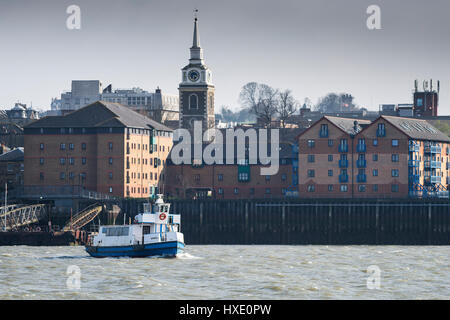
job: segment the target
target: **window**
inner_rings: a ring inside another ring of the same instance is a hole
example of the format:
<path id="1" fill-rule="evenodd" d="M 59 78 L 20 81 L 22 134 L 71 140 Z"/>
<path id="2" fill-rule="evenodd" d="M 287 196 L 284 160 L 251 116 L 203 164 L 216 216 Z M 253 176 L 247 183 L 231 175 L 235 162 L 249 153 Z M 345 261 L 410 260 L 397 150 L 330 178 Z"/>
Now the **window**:
<path id="1" fill-rule="evenodd" d="M 44 143 L 40 143 L 40 150 L 44 150 Z"/>
<path id="2" fill-rule="evenodd" d="M 234 188 L 234 194 L 238 194 L 239 193 L 239 189 L 238 188 Z"/>
<path id="3" fill-rule="evenodd" d="M 372 174 L 373 172 L 373 176 L 378 176 L 378 169 L 373 169 Z"/>
<path id="4" fill-rule="evenodd" d="M 366 185 L 358 185 L 358 191 L 361 192 L 365 192 L 366 190 Z"/>
<path id="5" fill-rule="evenodd" d="M 378 185 L 376 184 L 375 183 L 372 187 L 372 191 L 375 192 L 379 191 L 378 190 Z"/>
<path id="6" fill-rule="evenodd" d="M 266 175 L 265 178 L 266 181 L 270 181 L 271 177 L 270 175 Z"/>
<path id="7" fill-rule="evenodd" d="M 423 99 L 422 98 L 418 98 L 416 101 L 416 105 L 419 107 L 422 107 L 423 105 Z"/>
<path id="8" fill-rule="evenodd" d="M 199 180 L 200 182 L 200 174 L 195 174 L 194 176 L 194 180 L 198 182 Z"/>
<path id="9" fill-rule="evenodd" d="M 109 187 L 109 193 L 112 193 L 113 191 L 113 187 Z"/>
<path id="10" fill-rule="evenodd" d="M 192 109 L 197 109 L 198 107 L 198 98 L 196 94 L 191 94 L 189 97 L 189 108 Z"/>
<path id="11" fill-rule="evenodd" d="M 333 185 L 328 185 L 328 190 L 329 192 L 333 191 Z"/>
<path id="12" fill-rule="evenodd" d="M 333 170 L 328 170 L 328 176 L 331 176 L 329 177 L 333 176 Z"/>
<path id="13" fill-rule="evenodd" d="M 69 179 L 73 180 L 74 178 L 74 173 L 73 172 L 69 172 Z"/>
<path id="14" fill-rule="evenodd" d="M 328 139 L 328 146 L 331 147 L 334 145 L 334 140 L 332 139 Z"/>
<path id="15" fill-rule="evenodd" d="M 315 192 L 315 186 L 313 185 L 308 185 L 307 187 L 307 191 L 310 192 Z"/>
<path id="16" fill-rule="evenodd" d="M 248 181 L 249 179 L 249 174 L 247 173 L 239 173 L 238 176 L 238 181 Z"/>
<path id="17" fill-rule="evenodd" d="M 282 181 L 286 181 L 287 177 L 287 175 L 286 174 L 282 174 L 281 179 Z"/>
<path id="18" fill-rule="evenodd" d="M 224 192 L 222 188 L 218 188 L 218 193 L 221 195 L 223 195 Z"/>
<path id="19" fill-rule="evenodd" d="M 74 158 L 70 157 L 72 158 L 69 158 L 69 163 L 70 165 L 74 165 L 75 161 L 74 162 Z"/>
<path id="20" fill-rule="evenodd" d="M 309 160 L 306 160 L 310 163 L 314 163 L 315 161 L 315 155 L 308 155 L 307 159 Z"/>
<path id="21" fill-rule="evenodd" d="M 255 188 L 250 188 L 250 195 L 254 195 L 255 193 Z"/>
<path id="22" fill-rule="evenodd" d="M 71 143 L 70 142 L 69 147 L 70 150 L 74 150 L 74 145 L 75 144 Z"/>
<path id="23" fill-rule="evenodd" d="M 392 184 L 391 187 L 391 192 L 394 192 L 395 193 L 399 191 L 399 185 L 397 184 Z"/>
<path id="24" fill-rule="evenodd" d="M 331 162 L 333 161 L 333 155 L 328 155 L 328 161 Z"/>
<path id="25" fill-rule="evenodd" d="M 396 139 L 392 139 L 392 146 L 394 147 L 398 147 L 399 143 L 400 142 Z"/>
<path id="26" fill-rule="evenodd" d="M 270 188 L 266 188 L 265 191 L 266 194 L 270 194 L 271 193 L 271 189 Z"/>
<path id="27" fill-rule="evenodd" d="M 378 154 L 373 154 L 373 156 L 372 157 L 374 162 L 378 161 Z"/>
<path id="28" fill-rule="evenodd" d="M 64 158 L 60 158 L 60 163 L 61 165 L 65 165 L 66 159 Z"/>
<path id="29" fill-rule="evenodd" d="M 394 177 L 399 177 L 399 170 L 397 169 L 392 169 L 391 172 L 391 176 Z"/>
<path id="30" fill-rule="evenodd" d="M 111 157 L 109 157 L 109 164 L 112 165 L 113 163 L 113 158 Z"/>
<path id="31" fill-rule="evenodd" d="M 61 143 L 60 146 L 60 150 L 65 150 L 66 148 L 65 144 L 63 143 Z"/>
<path id="32" fill-rule="evenodd" d="M 341 185 L 340 187 L 340 191 L 343 192 L 347 192 L 348 190 L 348 186 L 346 185 Z"/>
<path id="33" fill-rule="evenodd" d="M 223 181 L 223 174 L 218 174 L 218 181 Z"/>
<path id="34" fill-rule="evenodd" d="M 86 157 L 82 157 L 82 164 L 85 165 L 86 163 Z"/>
<path id="35" fill-rule="evenodd" d="M 113 150 L 113 143 L 111 142 L 109 142 L 108 145 L 109 150 Z"/>
<path id="36" fill-rule="evenodd" d="M 308 140 L 307 143 L 309 148 L 314 148 L 315 144 L 315 140 Z"/>
<path id="37" fill-rule="evenodd" d="M 60 180 L 65 180 L 65 172 L 60 172 Z"/>
<path id="38" fill-rule="evenodd" d="M 378 146 L 378 139 L 373 139 L 373 146 Z"/>
<path id="39" fill-rule="evenodd" d="M 307 176 L 310 177 L 315 177 L 315 170 L 308 170 L 307 172 Z"/>
<path id="40" fill-rule="evenodd" d="M 43 165 L 44 163 L 44 158 L 40 158 L 40 165 Z"/>
<path id="41" fill-rule="evenodd" d="M 114 173 L 110 172 L 108 174 L 109 179 L 113 179 L 113 174 Z"/>
<path id="42" fill-rule="evenodd" d="M 83 143 L 81 144 L 82 150 L 86 150 L 86 143 Z"/>
<path id="43" fill-rule="evenodd" d="M 319 136 L 323 138 L 324 137 L 328 137 L 328 125 L 326 124 L 321 124 L 320 133 L 319 131 Z"/>
<path id="44" fill-rule="evenodd" d="M 399 155 L 397 154 L 392 154 L 391 158 L 392 162 L 399 162 Z"/>
<path id="45" fill-rule="evenodd" d="M 44 173 L 42 172 L 40 172 L 40 180 L 44 180 Z"/>

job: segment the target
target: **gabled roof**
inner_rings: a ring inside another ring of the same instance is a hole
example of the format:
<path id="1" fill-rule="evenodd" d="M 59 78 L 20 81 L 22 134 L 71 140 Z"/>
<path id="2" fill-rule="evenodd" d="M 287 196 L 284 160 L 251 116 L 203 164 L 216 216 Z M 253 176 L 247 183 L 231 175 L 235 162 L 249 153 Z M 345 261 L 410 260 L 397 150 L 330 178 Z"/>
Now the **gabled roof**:
<path id="1" fill-rule="evenodd" d="M 450 142 L 450 137 L 440 131 L 425 120 L 421 119 L 390 116 L 383 115 L 378 118 L 382 118 L 412 139 L 421 140 L 425 140 L 446 142 Z"/>
<path id="2" fill-rule="evenodd" d="M 68 114 L 63 116 L 48 116 L 33 122 L 24 127 L 27 128 L 43 128 L 66 127 L 121 127 L 144 128 L 144 129 L 153 128 L 157 130 L 168 131 L 172 131 L 172 129 L 163 125 L 160 123 L 136 112 L 122 104 L 102 101 L 98 101 L 93 103 Z"/>
<path id="3" fill-rule="evenodd" d="M 19 147 L 19 148 L 14 149 L 7 152 L 1 155 L 0 156 L 0 162 L 5 161 L 23 161 L 24 159 L 24 149 L 23 147 Z"/>
<path id="4" fill-rule="evenodd" d="M 363 129 L 371 124 L 370 120 L 357 119 L 351 118 L 345 118 L 330 116 L 324 116 L 318 120 L 312 125 L 304 131 L 298 134 L 296 138 L 297 139 L 308 131 L 314 127 L 323 119 L 327 120 L 336 127 L 340 130 L 347 134 L 354 135 L 363 130 Z"/>

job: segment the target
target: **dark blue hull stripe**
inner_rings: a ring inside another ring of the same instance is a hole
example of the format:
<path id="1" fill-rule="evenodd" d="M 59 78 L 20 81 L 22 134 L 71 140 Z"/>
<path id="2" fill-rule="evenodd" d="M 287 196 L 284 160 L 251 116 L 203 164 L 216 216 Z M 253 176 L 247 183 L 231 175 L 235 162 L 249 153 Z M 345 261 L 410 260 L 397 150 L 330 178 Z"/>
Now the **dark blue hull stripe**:
<path id="1" fill-rule="evenodd" d="M 182 251 L 184 247 L 184 243 L 175 241 L 161 243 L 147 244 L 143 246 L 122 246 L 100 247 L 92 247 L 86 246 L 86 252 L 95 257 L 117 257 L 124 256 L 135 257 L 158 256 L 174 256 Z"/>

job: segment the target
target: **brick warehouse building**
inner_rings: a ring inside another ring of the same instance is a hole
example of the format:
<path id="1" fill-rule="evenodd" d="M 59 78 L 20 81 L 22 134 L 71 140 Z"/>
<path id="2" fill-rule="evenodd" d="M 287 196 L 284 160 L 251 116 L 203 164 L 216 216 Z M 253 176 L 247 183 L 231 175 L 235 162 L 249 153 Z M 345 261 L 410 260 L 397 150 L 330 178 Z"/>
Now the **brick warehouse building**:
<path id="1" fill-rule="evenodd" d="M 24 127 L 24 167 L 25 171 L 24 182 L 24 193 L 31 196 L 42 195 L 60 195 L 87 190 L 103 194 L 120 197 L 143 198 L 152 194 L 154 187 L 163 185 L 166 160 L 172 145 L 172 130 L 165 126 L 133 111 L 121 104 L 99 101 L 63 116 L 45 117 Z"/>
<path id="2" fill-rule="evenodd" d="M 213 165 L 201 164 L 186 164 L 174 165 L 169 157 L 168 161 L 167 172 L 168 172 L 166 189 L 168 196 L 176 198 L 211 198 L 218 199 L 283 198 L 287 196 L 297 196 L 297 151 L 296 146 L 288 143 L 280 143 L 279 158 L 279 169 L 276 175 L 261 175 L 260 170 L 262 166 L 260 163 L 248 165 L 248 161 L 239 163 L 236 158 L 233 164 L 213 164 Z M 270 150 L 270 143 L 267 148 Z"/>
<path id="3" fill-rule="evenodd" d="M 449 173 L 449 154 L 450 138 L 423 120 L 385 116 L 381 116 L 371 123 L 365 120 L 324 117 L 298 136 L 299 150 L 299 197 L 304 198 L 389 198 L 420 197 L 448 197 Z"/>

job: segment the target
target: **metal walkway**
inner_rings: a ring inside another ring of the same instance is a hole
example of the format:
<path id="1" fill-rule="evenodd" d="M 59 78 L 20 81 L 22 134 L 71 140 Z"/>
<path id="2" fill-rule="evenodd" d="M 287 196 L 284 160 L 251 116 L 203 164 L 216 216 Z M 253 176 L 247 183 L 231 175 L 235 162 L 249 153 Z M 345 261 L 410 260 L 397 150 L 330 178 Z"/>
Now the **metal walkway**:
<path id="1" fill-rule="evenodd" d="M 44 210 L 45 204 L 35 204 L 37 205 L 24 206 L 14 205 L 10 205 L 6 207 L 0 207 L 0 231 L 6 230 L 7 231 L 19 228 L 23 226 L 38 222 Z M 6 222 L 6 228 L 4 227 Z"/>
<path id="2" fill-rule="evenodd" d="M 101 212 L 103 208 L 101 205 L 97 204 L 93 204 L 82 211 L 78 213 L 64 226 L 63 231 L 67 231 L 80 229 L 91 221 Z"/>

